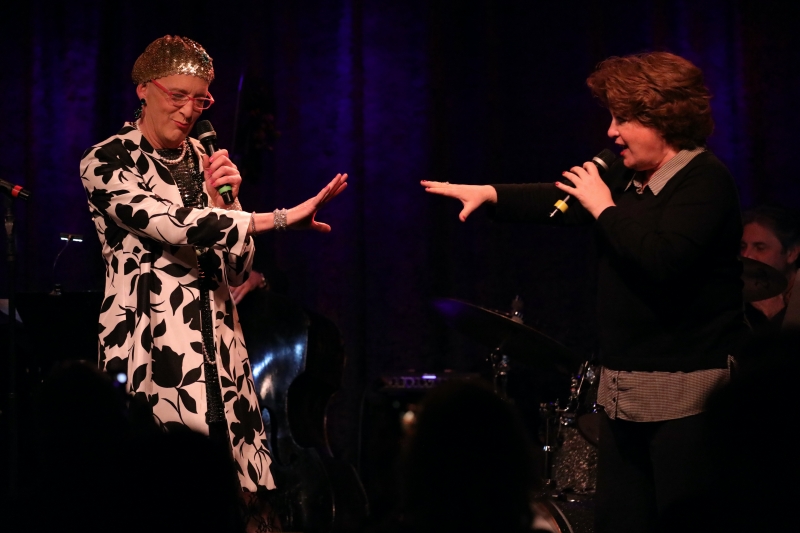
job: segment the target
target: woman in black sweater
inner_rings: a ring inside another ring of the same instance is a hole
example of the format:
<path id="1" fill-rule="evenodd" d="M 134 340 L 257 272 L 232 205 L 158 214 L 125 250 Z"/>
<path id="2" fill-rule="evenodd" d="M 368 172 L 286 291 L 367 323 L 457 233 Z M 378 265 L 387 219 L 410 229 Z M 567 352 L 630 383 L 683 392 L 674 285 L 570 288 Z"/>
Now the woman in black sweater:
<path id="1" fill-rule="evenodd" d="M 687 60 L 665 52 L 608 58 L 587 80 L 591 91 L 612 114 L 608 134 L 621 149 L 620 158 L 611 166 L 604 182 L 592 162 L 563 173 L 570 183 L 541 183 L 514 185 L 461 185 L 423 181 L 426 191 L 462 200 L 464 208 L 459 216 L 462 221 L 481 204 L 490 203 L 491 213 L 498 220 L 565 224 L 594 223 L 598 238 L 598 316 L 602 367 L 598 400 L 607 413 L 601 428 L 596 507 L 596 531 L 640 532 L 655 531 L 680 509 L 694 509 L 711 488 L 704 410 L 708 395 L 730 379 L 729 360 L 744 330 L 741 267 L 737 257 L 742 229 L 737 190 L 728 169 L 705 147 L 713 128 L 708 92 L 701 71 Z M 570 209 L 551 218 L 552 206 L 568 192 L 576 201 Z"/>

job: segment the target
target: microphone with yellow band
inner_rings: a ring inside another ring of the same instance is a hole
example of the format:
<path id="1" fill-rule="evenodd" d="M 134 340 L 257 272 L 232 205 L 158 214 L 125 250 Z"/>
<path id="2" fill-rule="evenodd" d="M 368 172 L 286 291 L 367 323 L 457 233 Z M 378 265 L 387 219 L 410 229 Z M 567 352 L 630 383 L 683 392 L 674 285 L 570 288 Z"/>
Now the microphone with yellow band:
<path id="1" fill-rule="evenodd" d="M 590 161 L 597 167 L 599 175 L 602 177 L 605 172 L 609 169 L 617 157 L 613 152 L 607 149 L 604 149 Z M 558 213 L 566 213 L 569 207 L 568 202 L 572 196 L 567 195 L 564 199 L 556 201 L 554 205 L 555 208 L 550 215 L 550 217 L 554 217 Z M 566 181 L 571 185 L 573 183 Z"/>

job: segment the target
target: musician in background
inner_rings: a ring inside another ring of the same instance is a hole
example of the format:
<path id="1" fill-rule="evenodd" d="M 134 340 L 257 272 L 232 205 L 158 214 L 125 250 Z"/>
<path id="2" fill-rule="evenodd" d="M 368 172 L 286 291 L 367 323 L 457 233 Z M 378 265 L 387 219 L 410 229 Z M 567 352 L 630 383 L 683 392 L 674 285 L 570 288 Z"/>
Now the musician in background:
<path id="1" fill-rule="evenodd" d="M 787 281 L 786 289 L 776 296 L 758 301 L 750 302 L 745 305 L 745 315 L 755 333 L 775 333 L 787 325 L 800 326 L 800 317 L 791 313 L 795 306 L 790 304 L 798 268 L 797 263 L 800 252 L 800 226 L 797 213 L 792 210 L 777 206 L 762 205 L 744 213 L 743 219 L 744 227 L 741 242 L 741 256 L 767 264 L 785 276 Z M 800 315 L 800 309 L 796 309 L 796 315 Z"/>
<path id="2" fill-rule="evenodd" d="M 608 135 L 621 150 L 621 158 L 611 165 L 603 182 L 593 162 L 562 173 L 572 184 L 466 185 L 422 181 L 426 191 L 459 199 L 463 204 L 461 220 L 485 202 L 498 220 L 565 224 L 594 223 L 598 248 L 598 319 L 602 367 L 598 399 L 608 416 L 602 418 L 599 447 L 595 532 L 642 533 L 661 530 L 670 517 L 704 502 L 715 477 L 709 466 L 705 403 L 710 393 L 730 379 L 729 359 L 745 330 L 738 251 L 742 229 L 737 190 L 729 171 L 705 146 L 713 127 L 709 94 L 700 69 L 687 60 L 664 51 L 611 58 L 601 63 L 587 81 L 592 93 L 612 113 Z M 551 217 L 553 205 L 571 194 L 572 207 Z"/>

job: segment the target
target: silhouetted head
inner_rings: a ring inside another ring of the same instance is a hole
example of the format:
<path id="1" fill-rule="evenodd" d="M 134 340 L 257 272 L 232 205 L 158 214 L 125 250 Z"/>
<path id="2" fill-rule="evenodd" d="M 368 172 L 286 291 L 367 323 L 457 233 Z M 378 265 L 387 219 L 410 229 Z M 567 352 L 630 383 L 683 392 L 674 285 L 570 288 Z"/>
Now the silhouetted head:
<path id="1" fill-rule="evenodd" d="M 529 531 L 532 520 L 530 505 L 531 493 L 538 485 L 539 479 L 534 458 L 534 448 L 517 413 L 485 384 L 472 381 L 455 381 L 439 385 L 423 400 L 415 429 L 408 444 L 405 473 L 405 503 L 409 524 L 414 531 Z"/>

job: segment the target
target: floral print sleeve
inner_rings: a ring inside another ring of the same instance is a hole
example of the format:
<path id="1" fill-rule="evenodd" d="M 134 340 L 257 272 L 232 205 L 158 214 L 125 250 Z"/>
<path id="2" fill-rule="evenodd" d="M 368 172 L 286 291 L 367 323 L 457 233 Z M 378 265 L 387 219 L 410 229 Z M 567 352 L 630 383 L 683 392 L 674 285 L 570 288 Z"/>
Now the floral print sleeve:
<path id="1" fill-rule="evenodd" d="M 250 213 L 213 208 L 197 209 L 183 207 L 176 197 L 177 187 L 169 172 L 154 155 L 154 150 L 136 129 L 130 128 L 129 135 L 140 138 L 138 143 L 131 139 L 118 136 L 89 149 L 82 159 L 81 174 L 90 204 L 96 213 L 109 221 L 108 238 L 113 238 L 120 229 L 170 245 L 192 245 L 201 247 L 222 249 L 237 256 L 243 256 Z"/>

